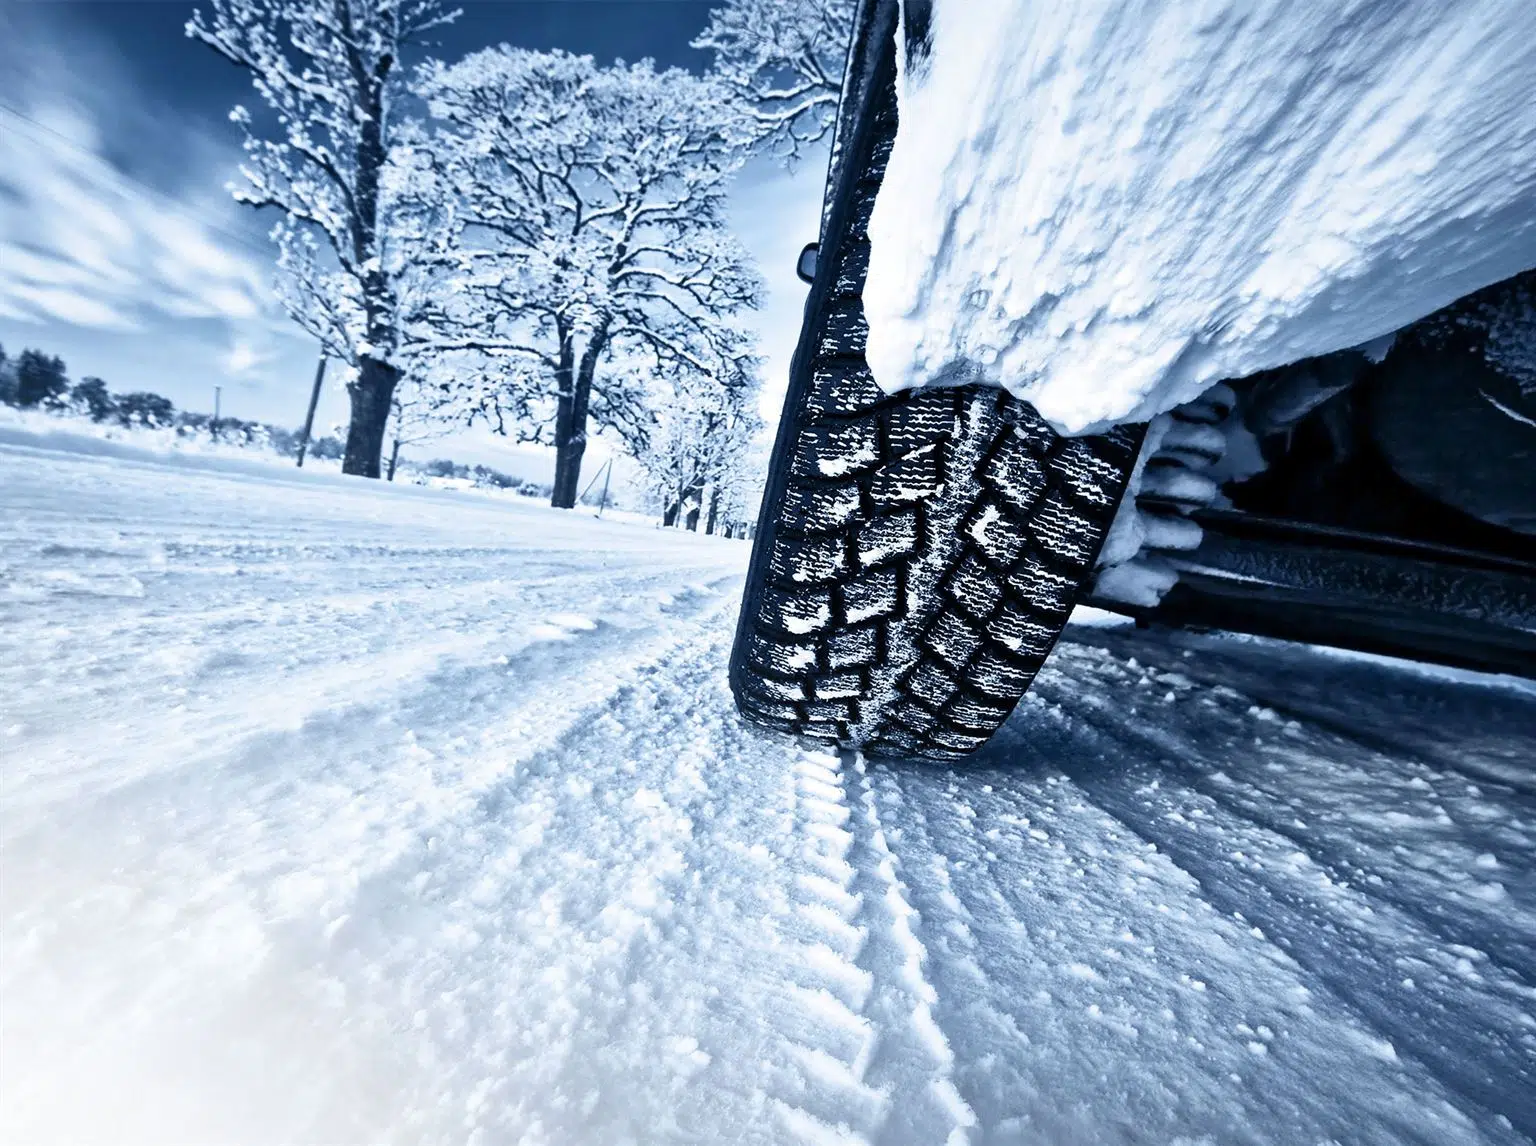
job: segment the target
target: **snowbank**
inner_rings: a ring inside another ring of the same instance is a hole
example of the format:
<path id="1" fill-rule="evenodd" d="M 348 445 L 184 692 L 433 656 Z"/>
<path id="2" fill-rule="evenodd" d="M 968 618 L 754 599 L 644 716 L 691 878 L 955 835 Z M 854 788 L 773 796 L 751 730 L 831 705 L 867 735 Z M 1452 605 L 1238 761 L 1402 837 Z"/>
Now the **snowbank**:
<path id="1" fill-rule="evenodd" d="M 1126 418 L 1144 419 L 1193 398 L 1210 383 L 1368 341 L 1401 327 L 1462 295 L 1536 264 L 1536 7 L 1530 0 L 1158 0 L 1050 5 L 1021 0 L 936 0 L 931 55 L 901 80 L 901 127 L 872 223 L 873 254 L 866 291 L 870 363 L 885 389 L 979 380 L 1006 386 L 1067 432 L 1078 432 Z"/>
<path id="2" fill-rule="evenodd" d="M 85 418 L 39 410 L 0 406 L 0 444 L 113 458 L 218 469 L 234 472 L 264 473 L 276 467 L 294 468 L 294 458 L 277 452 L 264 440 L 245 441 L 235 436 L 213 441 L 206 432 L 180 432 L 174 427 L 123 426 L 109 422 L 93 422 Z M 306 470 L 340 473 L 340 460 L 311 456 L 306 461 Z"/>

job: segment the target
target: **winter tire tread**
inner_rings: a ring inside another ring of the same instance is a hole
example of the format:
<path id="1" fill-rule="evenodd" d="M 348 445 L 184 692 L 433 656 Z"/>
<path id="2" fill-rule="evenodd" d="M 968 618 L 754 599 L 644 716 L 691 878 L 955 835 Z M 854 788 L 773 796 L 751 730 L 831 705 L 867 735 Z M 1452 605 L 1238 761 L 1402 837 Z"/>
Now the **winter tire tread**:
<path id="1" fill-rule="evenodd" d="M 794 366 L 757 535 L 731 669 L 733 691 L 746 718 L 779 731 L 861 748 L 869 754 L 958 760 L 982 744 L 1005 721 L 1051 650 L 1091 569 L 1132 470 L 1141 435 L 1139 426 L 1081 438 L 1062 438 L 1027 404 L 999 390 L 963 386 L 887 395 L 876 387 L 863 356 L 868 332 L 861 295 L 870 257 L 867 228 L 895 129 L 894 55 L 884 51 L 848 156 L 828 221 L 822 256 Z"/>

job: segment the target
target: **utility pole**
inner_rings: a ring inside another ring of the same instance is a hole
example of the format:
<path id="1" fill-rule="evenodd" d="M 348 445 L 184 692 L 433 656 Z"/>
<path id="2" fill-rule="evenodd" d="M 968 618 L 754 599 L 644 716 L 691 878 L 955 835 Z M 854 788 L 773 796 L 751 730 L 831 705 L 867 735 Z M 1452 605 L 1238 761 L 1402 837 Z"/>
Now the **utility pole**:
<path id="1" fill-rule="evenodd" d="M 306 416 L 301 433 L 297 455 L 297 466 L 302 468 L 306 451 L 308 446 L 326 367 L 327 359 L 326 354 L 322 351 L 315 376 Z"/>
<path id="2" fill-rule="evenodd" d="M 220 415 L 222 386 L 215 385 L 215 405 L 213 417 L 211 425 L 211 436 L 216 442 L 218 439 L 218 431 Z"/>

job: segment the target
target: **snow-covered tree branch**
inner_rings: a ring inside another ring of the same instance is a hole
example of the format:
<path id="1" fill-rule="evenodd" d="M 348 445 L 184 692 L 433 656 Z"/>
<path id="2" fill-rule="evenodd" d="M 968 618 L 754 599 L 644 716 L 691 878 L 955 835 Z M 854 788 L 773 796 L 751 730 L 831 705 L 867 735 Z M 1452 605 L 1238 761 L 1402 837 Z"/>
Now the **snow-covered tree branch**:
<path id="1" fill-rule="evenodd" d="M 749 470 L 747 459 L 754 437 L 762 427 L 756 408 L 759 362 L 742 339 L 739 358 L 722 358 L 716 374 L 682 373 L 654 403 L 654 428 L 638 457 L 662 506 L 664 524 L 697 529 L 702 514 L 706 532 L 714 532 L 724 519 L 741 521 Z"/>
<path id="2" fill-rule="evenodd" d="M 255 207 L 274 207 L 284 215 L 272 233 L 279 248 L 280 294 L 290 314 L 332 354 L 356 368 L 348 387 L 352 408 L 343 470 L 376 478 L 393 392 L 401 373 L 399 295 L 415 243 L 421 242 L 419 199 L 423 176 L 406 130 L 391 116 L 402 48 L 428 30 L 454 19 L 433 0 L 212 0 L 187 23 L 186 32 L 247 71 L 267 111 L 259 119 L 240 106 L 230 116 L 245 132 L 244 184 L 236 198 Z M 413 221 L 399 232 L 396 222 Z"/>
<path id="3" fill-rule="evenodd" d="M 758 304 L 762 286 L 748 256 L 726 227 L 725 195 L 755 129 L 722 82 L 675 69 L 659 72 L 649 63 L 600 69 L 589 57 L 502 48 L 476 53 L 456 65 L 426 64 L 416 84 L 440 125 L 434 144 L 438 164 L 460 202 L 461 245 L 443 261 L 451 282 L 412 333 L 424 345 L 500 361 L 494 376 L 464 383 L 482 391 L 487 380 L 504 389 L 474 404 L 484 417 L 514 418 L 521 436 L 553 444 L 558 455 L 553 504 L 574 505 L 589 424 L 613 431 L 634 451 L 644 450 L 651 429 L 650 386 L 633 364 L 644 359 L 652 381 L 685 373 L 716 379 L 736 340 L 730 317 Z"/>
<path id="4" fill-rule="evenodd" d="M 385 478 L 390 481 L 394 480 L 403 447 L 437 439 L 449 433 L 465 420 L 461 412 L 453 409 L 448 394 L 450 387 L 429 374 L 425 376 L 408 371 L 400 380 L 393 393 L 388 436 L 390 447 L 385 469 Z M 435 359 L 432 365 L 439 366 L 443 364 L 441 359 Z"/>
<path id="5" fill-rule="evenodd" d="M 715 52 L 715 70 L 750 111 L 759 145 L 790 160 L 798 156 L 803 147 L 825 138 L 834 123 L 855 10 L 855 0 L 730 0 L 711 12 L 709 26 L 693 42 L 694 47 Z"/>

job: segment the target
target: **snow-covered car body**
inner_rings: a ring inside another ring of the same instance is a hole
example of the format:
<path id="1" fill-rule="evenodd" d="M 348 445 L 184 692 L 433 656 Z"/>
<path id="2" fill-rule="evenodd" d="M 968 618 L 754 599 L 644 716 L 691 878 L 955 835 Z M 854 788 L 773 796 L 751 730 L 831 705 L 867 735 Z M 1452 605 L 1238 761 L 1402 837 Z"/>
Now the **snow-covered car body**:
<path id="1" fill-rule="evenodd" d="M 1077 603 L 1092 603 L 1153 623 L 1207 626 L 1536 676 L 1536 271 L 1524 269 L 1420 318 L 1393 335 L 1221 381 L 1179 405 L 1126 408 L 1153 419 L 1071 435 L 1014 392 L 959 373 L 918 389 L 882 388 L 870 367 L 870 317 L 865 302 L 874 248 L 871 231 L 897 135 L 899 75 L 927 65 L 929 5 L 865 0 L 858 13 L 830 166 L 818 255 L 757 536 L 731 674 L 741 710 L 758 723 L 875 752 L 955 759 L 983 743 L 1021 696 Z"/>

